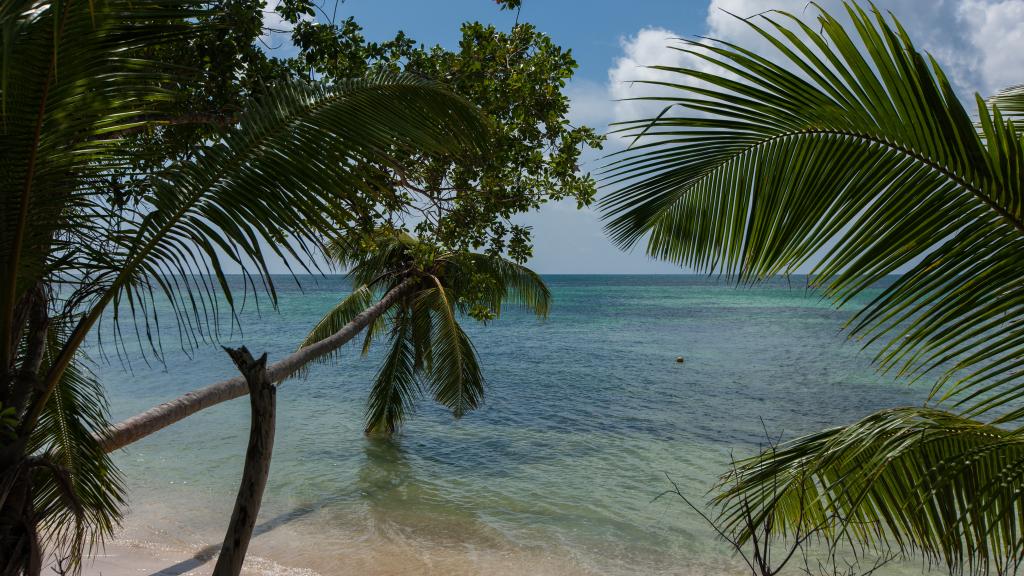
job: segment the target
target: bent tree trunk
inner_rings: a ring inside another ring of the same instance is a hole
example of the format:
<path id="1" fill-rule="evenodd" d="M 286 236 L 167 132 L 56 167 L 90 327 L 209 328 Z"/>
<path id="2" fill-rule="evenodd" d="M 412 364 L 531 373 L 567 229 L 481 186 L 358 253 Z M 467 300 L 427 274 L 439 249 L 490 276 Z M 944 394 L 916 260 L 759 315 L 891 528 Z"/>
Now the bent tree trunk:
<path id="1" fill-rule="evenodd" d="M 97 440 L 106 452 L 111 452 L 132 443 L 204 409 L 247 394 L 248 388 L 245 378 L 239 376 L 189 392 L 174 400 L 163 403 L 110 427 L 98 436 Z M 290 376 L 307 364 L 341 347 L 379 317 L 396 301 L 414 287 L 415 279 L 409 278 L 388 292 L 377 302 L 356 316 L 347 324 L 329 337 L 314 344 L 305 347 L 268 366 L 266 371 L 271 382 L 278 383 Z"/>
<path id="2" fill-rule="evenodd" d="M 234 507 L 217 562 L 212 576 L 239 576 L 260 508 L 263 493 L 267 482 L 272 455 L 275 431 L 276 390 L 267 373 L 266 366 L 267 354 L 263 354 L 258 360 L 254 360 L 248 350 L 244 346 L 237 349 L 224 348 L 247 381 L 251 407 L 251 428 L 241 482 Z"/>

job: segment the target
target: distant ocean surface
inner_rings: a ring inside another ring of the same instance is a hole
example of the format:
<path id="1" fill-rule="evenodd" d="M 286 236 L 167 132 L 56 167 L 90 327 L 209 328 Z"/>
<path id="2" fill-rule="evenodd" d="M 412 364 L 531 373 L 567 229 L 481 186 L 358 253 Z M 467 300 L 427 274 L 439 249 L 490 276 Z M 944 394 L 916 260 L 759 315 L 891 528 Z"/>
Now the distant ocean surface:
<path id="1" fill-rule="evenodd" d="M 711 277 L 681 276 L 545 276 L 553 292 L 553 310 L 546 322 L 513 308 L 487 326 L 465 319 L 488 380 L 486 405 L 458 421 L 425 398 L 400 435 L 391 441 L 368 439 L 361 433 L 365 400 L 383 345 L 363 359 L 351 344 L 336 365 L 315 367 L 307 378 L 286 381 L 278 391 L 278 428 L 271 476 L 250 554 L 270 573 L 311 570 L 324 574 L 740 574 L 742 564 L 677 497 L 654 499 L 674 482 L 695 501 L 706 502 L 705 494 L 734 456 L 750 455 L 765 442 L 765 430 L 788 437 L 855 420 L 879 408 L 923 403 L 927 386 L 910 387 L 874 373 L 870 354 L 844 338 L 841 325 L 871 294 L 839 311 L 805 288 L 802 276 L 747 289 Z M 115 455 L 129 486 L 131 511 L 125 523 L 124 538 L 202 558 L 223 535 L 239 481 L 248 433 L 248 402 L 241 399 L 204 411 Z M 162 317 L 166 366 L 138 359 L 128 338 L 129 368 L 118 358 L 104 326 L 106 360 L 94 367 L 107 389 L 114 421 L 238 372 L 218 346 L 209 343 L 187 354 L 180 350 L 170 314 Z M 240 318 L 244 333 L 224 328 L 222 343 L 268 352 L 271 362 L 291 352 L 317 319 L 350 290 L 343 277 L 301 277 L 301 291 L 290 278 L 278 277 L 279 311 L 270 309 L 264 296 L 258 312 L 250 299 Z M 170 569 L 172 575 L 196 567 L 195 560 Z"/>

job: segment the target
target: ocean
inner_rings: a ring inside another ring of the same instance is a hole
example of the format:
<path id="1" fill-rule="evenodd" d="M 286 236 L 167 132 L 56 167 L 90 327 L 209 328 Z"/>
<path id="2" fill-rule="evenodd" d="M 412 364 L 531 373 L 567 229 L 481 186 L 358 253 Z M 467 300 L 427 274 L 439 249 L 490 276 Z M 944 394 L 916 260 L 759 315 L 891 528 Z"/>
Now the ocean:
<path id="1" fill-rule="evenodd" d="M 670 274 L 669 276 L 550 276 L 545 277 L 553 293 L 552 314 L 542 322 L 529 313 L 508 308 L 500 319 L 483 325 L 466 318 L 465 325 L 479 353 L 488 385 L 485 405 L 459 420 L 424 397 L 400 434 L 391 440 L 367 438 L 361 433 L 366 395 L 383 346 L 362 358 L 357 345 L 350 344 L 336 363 L 315 367 L 308 376 L 283 383 L 278 392 L 278 427 L 272 469 L 250 555 L 264 572 L 322 574 L 743 574 L 743 564 L 677 496 L 657 497 L 675 484 L 698 504 L 733 459 L 754 454 L 767 435 L 785 438 L 852 421 L 880 408 L 921 404 L 926 399 L 927 385 L 908 386 L 876 373 L 869 352 L 847 340 L 841 326 L 873 294 L 870 291 L 839 312 L 806 286 L 804 277 L 745 288 L 717 278 Z M 243 398 L 197 414 L 119 452 L 114 459 L 124 473 L 131 506 L 120 539 L 179 553 L 188 560 L 167 569 L 176 575 L 200 565 L 218 547 L 237 491 L 248 436 L 248 404 Z M 163 317 L 163 363 L 151 357 L 147 365 L 130 336 L 120 360 L 108 332 L 103 351 L 107 360 L 98 360 L 94 369 L 108 390 L 111 412 L 115 421 L 190 390 L 238 374 L 227 356 L 215 342 L 181 350 L 171 316 Z M 220 343 L 268 353 L 271 362 L 290 352 L 324 312 L 349 291 L 344 277 L 300 277 L 301 289 L 290 278 L 278 277 L 279 310 L 271 309 L 264 298 L 258 310 L 251 298 L 240 315 L 241 332 L 225 323 Z M 101 357 L 95 337 L 89 347 L 93 358 Z"/>

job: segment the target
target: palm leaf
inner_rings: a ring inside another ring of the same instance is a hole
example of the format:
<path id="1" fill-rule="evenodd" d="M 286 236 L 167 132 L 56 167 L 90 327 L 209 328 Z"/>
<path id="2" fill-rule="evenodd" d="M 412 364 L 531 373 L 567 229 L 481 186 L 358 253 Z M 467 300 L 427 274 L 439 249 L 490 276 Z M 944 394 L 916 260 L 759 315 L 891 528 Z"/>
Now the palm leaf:
<path id="1" fill-rule="evenodd" d="M 927 558 L 943 563 L 952 571 L 1015 573 L 1024 555 L 1024 499 L 1024 430 L 1009 431 L 939 410 L 920 408 L 900 408 L 879 412 L 851 425 L 832 429 L 799 438 L 739 464 L 731 474 L 724 476 L 717 502 L 722 505 L 722 523 L 745 538 L 746 515 L 754 510 L 756 526 L 767 515 L 774 515 L 778 526 L 807 533 L 822 528 L 830 539 L 843 538 L 863 546 L 883 548 L 894 542 L 902 552 L 922 551 Z"/>
<path id="2" fill-rule="evenodd" d="M 484 380 L 474 346 L 457 321 L 455 308 L 444 286 L 435 278 L 435 287 L 421 291 L 416 305 L 430 307 L 433 318 L 433 330 L 430 336 L 430 356 L 429 387 L 436 401 L 451 410 L 456 419 L 476 408 L 482 403 L 484 392 Z"/>
<path id="3" fill-rule="evenodd" d="M 393 319 L 390 336 L 391 346 L 375 379 L 369 395 L 366 414 L 366 434 L 378 433 L 388 435 L 394 433 L 414 407 L 415 398 L 419 391 L 416 374 L 416 361 L 413 341 L 411 337 L 412 323 L 407 310 L 399 310 Z"/>
<path id="4" fill-rule="evenodd" d="M 148 123 L 160 122 L 173 95 L 164 86 L 174 76 L 166 63 L 143 58 L 147 49 L 189 33 L 194 25 L 187 20 L 200 12 L 183 3 L 114 0 L 49 2 L 34 0 L 5 2 L 0 10 L 0 43 L 3 49 L 0 71 L 0 267 L 4 275 L 0 287 L 0 364 L 8 365 L 15 303 L 30 287 L 75 256 L 67 236 L 107 223 L 69 223 L 97 201 L 90 198 L 97 178 L 126 165 L 121 135 Z"/>
<path id="5" fill-rule="evenodd" d="M 360 242 L 353 242 L 344 237 L 335 240 L 328 246 L 327 255 L 340 265 L 349 268 L 348 274 L 353 284 L 377 287 L 389 284 L 395 284 L 398 280 L 413 271 L 413 251 L 419 242 L 409 234 L 401 231 L 387 230 L 377 230 L 370 234 L 359 235 Z"/>
<path id="6" fill-rule="evenodd" d="M 728 527 L 746 537 L 747 510 L 774 517 L 773 528 L 784 533 L 817 531 L 867 546 L 893 541 L 904 551 L 918 550 L 955 570 L 1013 570 L 1021 552 L 1021 433 L 968 419 L 985 414 L 1004 424 L 1024 417 L 1021 351 L 1024 347 L 1024 326 L 1016 321 L 1024 306 L 1024 265 L 1018 255 L 1024 246 L 1024 156 L 1021 139 L 1012 122 L 1014 91 L 991 106 L 977 97 L 978 123 L 973 122 L 935 61 L 918 51 L 897 21 L 846 3 L 853 36 L 834 17 L 821 10 L 814 27 L 789 14 L 775 12 L 746 23 L 782 55 L 783 65 L 726 42 L 686 43 L 677 49 L 728 72 L 719 76 L 699 69 L 660 67 L 678 80 L 652 83 L 677 93 L 650 99 L 666 105 L 659 116 L 622 124 L 619 131 L 634 143 L 608 165 L 608 179 L 615 188 L 603 201 L 610 234 L 624 248 L 645 240 L 650 255 L 749 282 L 811 266 L 811 282 L 840 305 L 891 274 L 907 270 L 851 318 L 849 332 L 866 346 L 875 345 L 878 366 L 914 381 L 935 374 L 932 396 L 961 414 L 913 408 L 880 413 L 854 425 L 802 438 L 744 463 L 726 479 L 719 501 Z"/>
<path id="7" fill-rule="evenodd" d="M 340 266 L 351 268 L 346 275 L 353 284 L 353 291 L 333 308 L 327 312 L 298 346 L 302 348 L 326 338 L 347 324 L 358 314 L 371 306 L 378 295 L 392 290 L 405 279 L 411 259 L 409 254 L 412 238 L 406 234 L 379 234 L 366 239 L 370 245 L 365 245 L 343 236 L 331 240 L 325 248 L 327 256 Z M 368 326 L 362 349 L 364 355 L 368 353 L 371 344 L 387 323 L 385 315 L 380 315 Z M 337 357 L 336 353 L 319 358 L 317 362 L 329 362 Z M 401 303 L 397 303 L 390 312 L 401 307 Z"/>
<path id="8" fill-rule="evenodd" d="M 171 167 L 157 183 L 145 214 L 124 236 L 120 250 L 126 260 L 111 281 L 111 289 L 134 290 L 137 300 L 146 297 L 143 278 L 173 275 L 188 276 L 204 270 L 195 263 L 208 258 L 214 273 L 231 300 L 217 253 L 219 249 L 238 265 L 259 272 L 274 295 L 260 241 L 287 262 L 306 262 L 314 250 L 322 250 L 321 236 L 348 225 L 347 197 L 356 191 L 373 196 L 375 189 L 365 169 L 353 170 L 353 165 L 390 165 L 395 150 L 405 148 L 454 151 L 478 145 L 483 126 L 474 108 L 437 86 L 408 76 L 383 76 L 373 79 L 343 83 L 331 88 L 297 84 L 274 91 L 260 107 L 244 115 L 237 129 L 230 132 L 222 142 L 203 150 L 194 161 Z M 158 287 L 187 308 L 189 291 Z"/>
<path id="9" fill-rule="evenodd" d="M 370 288 L 364 285 L 356 287 L 353 291 L 326 314 L 321 319 L 299 345 L 300 349 L 322 340 L 337 332 L 348 323 L 357 315 L 373 303 L 375 294 Z M 368 328 L 367 338 L 364 343 L 363 354 L 366 355 L 373 334 L 382 328 L 383 319 L 379 318 Z M 319 358 L 316 362 L 329 362 L 337 353 Z"/>
<path id="10" fill-rule="evenodd" d="M 474 107 L 432 83 L 410 77 L 385 75 L 373 79 L 353 81 L 328 88 L 297 83 L 273 92 L 263 104 L 247 113 L 222 140 L 199 152 L 193 160 L 170 166 L 155 183 L 136 219 L 124 222 L 111 242 L 95 245 L 96 250 L 83 250 L 94 299 L 48 378 L 51 383 L 109 304 L 117 323 L 122 308 L 154 310 L 153 295 L 161 292 L 170 300 L 179 325 L 201 333 L 215 307 L 214 290 L 224 294 L 233 312 L 235 305 L 221 260 L 226 257 L 249 275 L 251 271 L 260 277 L 273 299 L 275 292 L 263 247 L 287 262 L 312 262 L 314 250 L 323 250 L 322 239 L 347 226 L 346 200 L 352 193 L 373 193 L 365 165 L 388 166 L 395 150 L 408 147 L 455 152 L 479 146 L 487 130 Z"/>
<path id="11" fill-rule="evenodd" d="M 1006 118 L 1013 121 L 1018 132 L 1024 131 L 1024 84 L 1003 89 L 990 99 L 989 104 L 993 107 L 997 107 Z"/>
<path id="12" fill-rule="evenodd" d="M 463 273 L 449 275 L 454 278 L 460 278 L 470 283 L 482 284 L 486 293 L 485 297 L 491 309 L 500 315 L 503 303 L 511 303 L 531 310 L 540 317 L 546 317 L 550 309 L 551 293 L 547 286 L 539 275 L 525 266 L 495 255 L 474 253 L 459 254 L 453 258 L 454 265 L 466 268 Z"/>
<path id="13" fill-rule="evenodd" d="M 1024 155 L 1020 141 L 1004 118 L 979 99 L 980 135 L 936 62 L 917 51 L 903 29 L 873 8 L 871 15 L 854 4 L 846 4 L 856 35 L 852 37 L 836 18 L 822 11 L 813 27 L 786 13 L 772 13 L 747 24 L 781 52 L 786 64 L 776 64 L 748 50 L 725 42 L 687 43 L 677 49 L 731 72 L 720 76 L 697 69 L 661 67 L 679 80 L 653 83 L 674 88 L 678 94 L 655 98 L 667 106 L 660 116 L 622 124 L 619 131 L 637 142 L 609 164 L 607 179 L 616 188 L 602 200 L 609 233 L 624 248 L 646 239 L 649 255 L 705 271 L 728 274 L 748 283 L 810 265 L 813 282 L 840 305 L 892 273 L 908 270 L 851 319 L 851 334 L 867 345 L 878 343 L 876 359 L 881 369 L 914 380 L 937 373 L 933 395 L 972 415 L 1009 410 L 1024 392 L 1020 351 L 1024 348 L 1024 324 L 1014 322 L 1024 308 L 1024 262 L 1018 256 L 1024 248 Z M 1017 409 L 1007 419 L 1024 417 Z"/>
<path id="14" fill-rule="evenodd" d="M 42 414 L 29 442 L 29 451 L 53 465 L 37 470 L 33 487 L 35 512 L 42 521 L 46 541 L 56 545 L 50 552 L 59 558 L 70 558 L 73 567 L 79 567 L 83 553 L 91 552 L 107 538 L 111 537 L 119 525 L 125 500 L 125 488 L 120 474 L 97 440 L 97 436 L 108 427 L 107 404 L 100 384 L 84 364 L 85 358 L 80 358 L 69 366 Z M 51 362 L 59 350 L 61 339 L 55 334 L 49 338 L 46 363 Z"/>

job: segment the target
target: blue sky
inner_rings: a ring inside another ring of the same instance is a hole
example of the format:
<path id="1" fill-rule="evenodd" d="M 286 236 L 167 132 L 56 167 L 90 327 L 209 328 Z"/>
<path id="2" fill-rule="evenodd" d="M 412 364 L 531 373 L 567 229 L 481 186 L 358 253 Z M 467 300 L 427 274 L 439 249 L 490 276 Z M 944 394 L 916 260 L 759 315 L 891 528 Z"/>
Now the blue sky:
<path id="1" fill-rule="evenodd" d="M 605 81 L 610 62 L 621 53 L 619 38 L 646 27 L 658 26 L 676 30 L 683 34 L 697 34 L 703 32 L 708 3 L 704 0 L 641 0 L 634 2 L 607 0 L 588 1 L 570 0 L 524 0 L 519 20 L 533 23 L 564 47 L 571 49 L 579 65 L 577 77 L 601 83 Z M 514 25 L 515 12 L 500 11 L 492 0 L 347 0 L 338 6 L 338 15 L 353 16 L 364 27 L 367 38 L 381 40 L 393 36 L 395 31 L 403 30 L 417 41 L 454 47 L 459 39 L 459 25 L 465 21 L 482 21 L 507 29 Z"/>
<path id="2" fill-rule="evenodd" d="M 572 119 L 604 130 L 610 121 L 637 117 L 639 105 L 615 101 L 638 94 L 629 81 L 658 76 L 643 66 L 654 64 L 689 64 L 684 55 L 666 48 L 672 38 L 706 36 L 737 42 L 757 50 L 767 50 L 748 28 L 728 13 L 746 17 L 774 8 L 812 17 L 807 0 L 524 0 L 519 19 L 531 22 L 565 48 L 570 48 L 580 67 L 567 90 L 573 102 Z M 977 91 L 987 95 L 999 88 L 1024 81 L 1024 0 L 876 0 L 876 5 L 897 15 L 919 47 L 928 50 L 938 59 L 966 101 Z M 540 212 L 522 216 L 521 221 L 534 227 L 535 255 L 530 265 L 541 273 L 662 273 L 687 272 L 674 266 L 649 260 L 640 250 L 624 254 L 605 238 L 595 209 L 576 210 L 575 204 L 559 203 L 546 205 Z M 513 25 L 516 13 L 499 11 L 493 0 L 346 0 L 337 7 L 337 17 L 355 16 L 369 39 L 387 39 L 401 29 L 418 42 L 456 47 L 461 22 L 478 20 L 507 29 Z M 594 172 L 600 165 L 600 155 L 590 155 L 582 169 Z M 832 11 L 840 7 L 840 0 L 824 0 L 819 2 Z M 271 42 L 280 46 L 279 36 Z"/>

